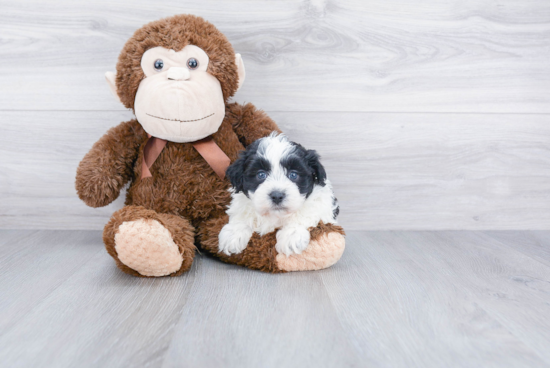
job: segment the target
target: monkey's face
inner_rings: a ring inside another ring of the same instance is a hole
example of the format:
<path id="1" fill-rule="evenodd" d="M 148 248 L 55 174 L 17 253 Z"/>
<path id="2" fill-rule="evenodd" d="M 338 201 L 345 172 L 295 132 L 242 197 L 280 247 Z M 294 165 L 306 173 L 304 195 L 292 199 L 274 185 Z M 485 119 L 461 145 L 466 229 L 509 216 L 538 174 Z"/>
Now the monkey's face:
<path id="1" fill-rule="evenodd" d="M 244 65 L 240 54 L 236 54 L 226 37 L 210 23 L 199 17 L 186 14 L 181 14 L 151 22 L 138 29 L 126 43 L 117 61 L 117 73 L 107 72 L 105 76 L 111 91 L 125 107 L 133 109 L 139 122 L 147 132 L 153 136 L 180 143 L 196 141 L 217 132 L 224 118 L 225 112 L 225 104 L 243 84 L 245 76 Z"/>
<path id="2" fill-rule="evenodd" d="M 196 141 L 206 137 L 216 132 L 221 124 L 225 114 L 225 105 L 220 82 L 208 72 L 209 57 L 200 47 L 189 45 L 177 52 L 161 47 L 151 48 L 142 55 L 141 66 L 146 77 L 140 83 L 137 92 L 134 106 L 136 117 L 146 132 L 156 137 L 179 143 Z"/>

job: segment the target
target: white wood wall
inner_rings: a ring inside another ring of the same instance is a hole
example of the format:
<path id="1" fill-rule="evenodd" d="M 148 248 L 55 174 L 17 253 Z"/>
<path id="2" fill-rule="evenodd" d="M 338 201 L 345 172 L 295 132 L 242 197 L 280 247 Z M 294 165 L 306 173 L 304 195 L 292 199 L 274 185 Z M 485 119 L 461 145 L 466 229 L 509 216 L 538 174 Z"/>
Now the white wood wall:
<path id="1" fill-rule="evenodd" d="M 267 111 L 290 137 L 321 153 L 341 204 L 341 223 L 348 229 L 550 229 L 550 2 L 543 0 L 475 0 L 237 1 L 67 1 L 0 1 L 0 11 L 0 228 L 101 229 L 111 213 L 122 205 L 122 199 L 104 209 L 89 209 L 75 196 L 74 177 L 77 164 L 93 143 L 110 127 L 132 116 L 112 98 L 104 82 L 104 71 L 113 70 L 119 51 L 133 32 L 147 22 L 178 13 L 191 13 L 205 17 L 223 31 L 244 59 L 248 78 L 234 101 L 251 102 Z"/>

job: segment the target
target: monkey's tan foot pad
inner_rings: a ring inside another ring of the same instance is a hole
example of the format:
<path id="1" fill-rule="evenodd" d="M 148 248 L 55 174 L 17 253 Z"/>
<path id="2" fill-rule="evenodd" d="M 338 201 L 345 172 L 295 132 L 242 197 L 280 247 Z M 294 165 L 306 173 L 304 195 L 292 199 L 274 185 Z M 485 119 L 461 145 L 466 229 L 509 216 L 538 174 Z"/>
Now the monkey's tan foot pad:
<path id="1" fill-rule="evenodd" d="M 158 221 L 150 219 L 139 219 L 134 221 L 123 222 L 115 235 L 115 247 L 119 260 L 124 264 L 144 276 L 165 276 L 177 271 L 181 268 L 183 260 L 178 247 L 175 243 L 170 232 L 162 225 Z"/>
<path id="2" fill-rule="evenodd" d="M 285 271 L 297 271 L 318 270 L 330 267 L 336 263 L 341 257 L 345 248 L 345 238 L 342 234 L 335 232 L 330 232 L 320 236 L 316 239 L 311 241 L 306 249 L 300 254 L 293 254 L 289 256 L 282 254 L 276 255 L 276 261 L 279 268 Z"/>

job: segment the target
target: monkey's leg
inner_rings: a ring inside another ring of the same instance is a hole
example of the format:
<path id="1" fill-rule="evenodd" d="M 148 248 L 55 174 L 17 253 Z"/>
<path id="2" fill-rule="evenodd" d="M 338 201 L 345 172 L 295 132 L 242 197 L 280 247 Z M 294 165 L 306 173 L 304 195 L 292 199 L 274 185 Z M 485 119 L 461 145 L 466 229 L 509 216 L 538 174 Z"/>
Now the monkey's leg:
<path id="1" fill-rule="evenodd" d="M 307 248 L 300 254 L 294 254 L 289 256 L 278 254 L 275 248 L 276 240 L 276 231 L 272 232 L 263 236 L 254 233 L 245 250 L 238 254 L 227 255 L 218 251 L 218 234 L 228 221 L 228 215 L 209 220 L 199 227 L 198 232 L 199 241 L 201 248 L 225 262 L 263 271 L 275 273 L 290 271 L 318 270 L 329 267 L 336 263 L 342 255 L 345 247 L 344 229 L 337 225 L 320 223 L 317 227 L 310 229 L 310 242 Z"/>
<path id="2" fill-rule="evenodd" d="M 127 206 L 114 213 L 104 229 L 103 238 L 107 251 L 115 260 L 119 268 L 126 273 L 136 276 L 156 277 L 161 276 L 177 276 L 188 270 L 191 266 L 195 255 L 194 236 L 194 229 L 186 219 L 176 215 L 158 213 L 140 206 Z"/>

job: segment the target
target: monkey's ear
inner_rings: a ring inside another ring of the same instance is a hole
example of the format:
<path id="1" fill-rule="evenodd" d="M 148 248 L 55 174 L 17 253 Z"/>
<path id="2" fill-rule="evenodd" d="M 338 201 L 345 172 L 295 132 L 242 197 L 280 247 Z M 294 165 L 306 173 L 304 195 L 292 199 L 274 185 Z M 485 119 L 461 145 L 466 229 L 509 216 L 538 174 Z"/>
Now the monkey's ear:
<path id="1" fill-rule="evenodd" d="M 245 69 L 243 61 L 241 56 L 239 53 L 235 54 L 235 60 L 237 67 L 239 81 L 238 79 L 238 86 L 237 90 L 239 90 L 243 84 L 245 79 Z"/>
<path id="2" fill-rule="evenodd" d="M 106 72 L 105 74 L 105 78 L 112 94 L 114 95 L 118 102 L 122 103 L 117 93 L 116 82 L 116 74 L 112 72 Z"/>

